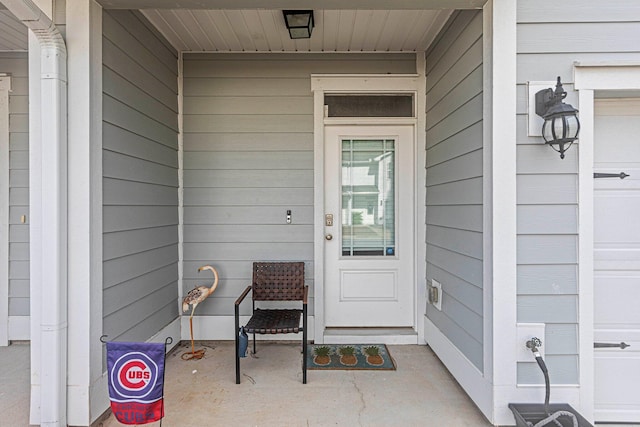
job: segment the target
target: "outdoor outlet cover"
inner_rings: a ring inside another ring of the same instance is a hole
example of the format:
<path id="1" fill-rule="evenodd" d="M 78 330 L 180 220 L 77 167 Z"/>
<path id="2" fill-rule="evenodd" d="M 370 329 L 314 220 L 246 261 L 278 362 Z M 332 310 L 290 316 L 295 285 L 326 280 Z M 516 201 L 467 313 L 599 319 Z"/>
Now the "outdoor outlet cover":
<path id="1" fill-rule="evenodd" d="M 431 287 L 435 289 L 429 290 L 431 291 L 435 291 L 434 293 L 435 299 L 434 297 L 431 301 L 432 305 L 436 307 L 437 309 L 441 311 L 442 309 L 442 300 L 443 298 L 442 287 L 441 283 L 432 278 L 431 283 Z"/>

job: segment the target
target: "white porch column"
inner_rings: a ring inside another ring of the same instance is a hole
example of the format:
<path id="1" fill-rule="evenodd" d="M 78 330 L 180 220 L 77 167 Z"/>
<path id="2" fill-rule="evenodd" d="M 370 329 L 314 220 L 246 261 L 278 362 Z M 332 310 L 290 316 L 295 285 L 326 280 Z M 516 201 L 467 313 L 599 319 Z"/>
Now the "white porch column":
<path id="1" fill-rule="evenodd" d="M 9 342 L 8 322 L 9 258 L 9 169 L 9 93 L 11 89 L 11 77 L 4 74 L 0 74 L 0 346 L 7 346 Z"/>
<path id="2" fill-rule="evenodd" d="M 68 424 L 73 425 L 89 425 L 108 408 L 107 381 L 102 375 L 102 355 L 103 347 L 99 339 L 102 333 L 102 9 L 94 0 L 66 0 L 66 37 L 68 52 L 69 99 L 68 116 L 69 131 L 68 202 L 69 209 L 68 252 L 69 256 L 68 285 L 69 298 L 68 317 Z"/>
<path id="3" fill-rule="evenodd" d="M 489 83 L 490 91 L 491 120 L 485 123 L 491 136 L 491 152 L 486 154 L 491 167 L 488 179 L 489 201 L 492 210 L 490 218 L 491 242 L 491 264 L 485 273 L 492 277 L 492 290 L 491 299 L 484 302 L 492 308 L 491 339 L 485 341 L 486 345 L 492 345 L 492 364 L 487 371 L 493 373 L 494 405 L 492 422 L 499 425 L 513 424 L 513 416 L 506 405 L 516 397 L 517 357 L 516 324 L 517 320 L 517 281 L 516 174 L 516 27 L 516 2 L 512 0 L 492 0 L 484 9 L 491 21 L 492 34 L 488 45 L 491 74 Z"/>
<path id="4" fill-rule="evenodd" d="M 39 291 L 42 285 L 41 256 L 42 237 L 41 232 L 42 205 L 41 201 L 42 189 L 42 173 L 41 168 L 36 166 L 42 164 L 41 142 L 40 105 L 40 82 L 39 78 L 40 66 L 40 46 L 34 35 L 29 32 L 29 50 L 28 55 L 29 81 L 29 214 L 30 266 L 29 270 L 30 286 L 30 365 L 31 369 L 30 412 L 30 424 L 40 424 L 40 356 L 42 352 L 42 344 L 39 334 L 40 330 L 42 297 Z"/>

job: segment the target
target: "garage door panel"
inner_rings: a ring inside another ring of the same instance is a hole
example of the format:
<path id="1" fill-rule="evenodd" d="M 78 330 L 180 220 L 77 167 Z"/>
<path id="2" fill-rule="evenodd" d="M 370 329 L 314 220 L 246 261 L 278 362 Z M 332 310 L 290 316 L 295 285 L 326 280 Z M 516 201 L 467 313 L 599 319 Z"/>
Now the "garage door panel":
<path id="1" fill-rule="evenodd" d="M 595 305 L 595 321 L 596 325 L 635 325 L 640 327 L 640 314 L 639 301 L 633 298 L 624 298 L 623 295 L 631 295 L 640 294 L 640 274 L 637 272 L 629 272 L 628 275 L 596 275 L 595 282 L 594 296 L 597 302 Z"/>
<path id="2" fill-rule="evenodd" d="M 595 145 L 594 150 L 594 169 L 595 173 L 616 174 L 623 172 L 628 175 L 624 180 L 618 177 L 594 178 L 594 341 L 601 345 L 594 349 L 594 368 L 595 420 L 602 422 L 640 423 L 640 393 L 638 388 L 640 383 L 640 145 L 636 137 L 640 134 L 640 99 L 611 99 L 596 101 Z M 602 345 L 613 345 L 623 343 L 630 346 L 602 348 Z"/>

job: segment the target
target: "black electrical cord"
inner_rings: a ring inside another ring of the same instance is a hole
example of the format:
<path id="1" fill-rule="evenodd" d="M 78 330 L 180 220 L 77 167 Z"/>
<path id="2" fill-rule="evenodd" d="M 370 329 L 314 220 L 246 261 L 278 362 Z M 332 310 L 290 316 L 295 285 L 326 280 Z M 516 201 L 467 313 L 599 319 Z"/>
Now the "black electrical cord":
<path id="1" fill-rule="evenodd" d="M 549 410 L 550 390 L 550 382 L 547 368 L 545 363 L 542 357 L 541 357 L 538 352 L 535 358 L 539 366 L 543 373 L 545 382 L 545 397 L 544 408 L 545 412 L 548 416 L 551 415 Z"/>
<path id="2" fill-rule="evenodd" d="M 575 415 L 570 412 L 564 411 L 558 411 L 553 414 L 552 415 L 549 408 L 550 392 L 550 381 L 547 367 L 539 351 L 538 347 L 542 345 L 542 341 L 537 338 L 532 338 L 531 340 L 527 341 L 526 346 L 532 351 L 539 366 L 544 375 L 545 383 L 545 395 L 544 410 L 547 416 L 547 417 L 534 425 L 533 423 L 529 422 L 528 425 L 535 427 L 544 427 L 552 422 L 560 427 L 564 427 L 557 419 L 562 416 L 569 417 L 572 421 L 574 427 L 578 427 L 578 421 Z"/>

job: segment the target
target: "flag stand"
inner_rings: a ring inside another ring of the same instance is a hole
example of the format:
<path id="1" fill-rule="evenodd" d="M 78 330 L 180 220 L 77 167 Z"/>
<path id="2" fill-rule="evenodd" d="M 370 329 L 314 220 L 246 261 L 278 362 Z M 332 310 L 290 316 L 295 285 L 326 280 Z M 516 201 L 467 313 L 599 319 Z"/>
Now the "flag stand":
<path id="1" fill-rule="evenodd" d="M 124 424 L 133 424 L 138 425 L 158 421 L 161 427 L 164 416 L 164 387 L 167 347 L 173 343 L 172 337 L 167 337 L 163 343 L 144 343 L 107 341 L 108 335 L 102 335 L 99 340 L 107 346 L 108 388 L 112 412 L 117 420 Z"/>

